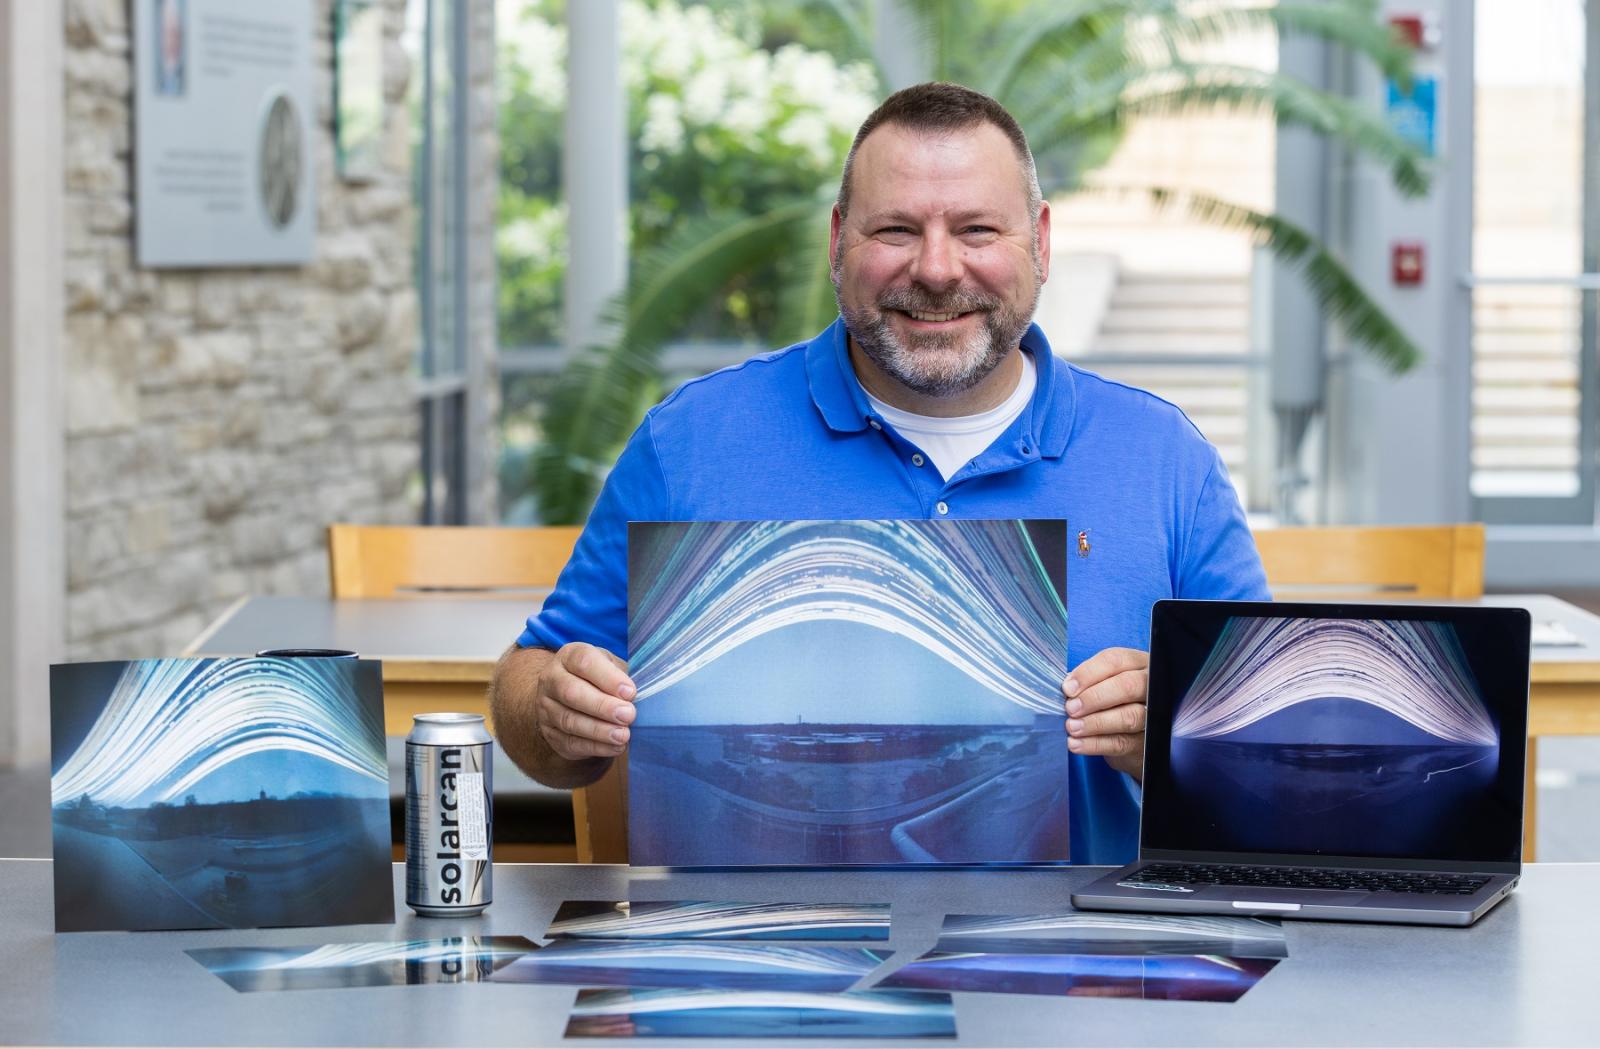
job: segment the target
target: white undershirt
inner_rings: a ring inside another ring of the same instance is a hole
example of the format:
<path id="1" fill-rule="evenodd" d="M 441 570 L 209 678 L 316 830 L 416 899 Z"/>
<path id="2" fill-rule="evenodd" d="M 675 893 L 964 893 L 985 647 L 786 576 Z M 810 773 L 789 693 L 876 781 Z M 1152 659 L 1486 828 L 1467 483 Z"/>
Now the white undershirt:
<path id="1" fill-rule="evenodd" d="M 977 414 L 953 417 L 935 417 L 908 412 L 889 405 L 868 393 L 867 397 L 873 409 L 902 436 L 920 449 L 936 467 L 944 479 L 948 480 L 973 458 L 988 448 L 1022 412 L 1031 401 L 1037 382 L 1037 372 L 1031 354 L 1023 352 L 1023 373 L 1015 389 L 1002 403 L 993 408 Z"/>

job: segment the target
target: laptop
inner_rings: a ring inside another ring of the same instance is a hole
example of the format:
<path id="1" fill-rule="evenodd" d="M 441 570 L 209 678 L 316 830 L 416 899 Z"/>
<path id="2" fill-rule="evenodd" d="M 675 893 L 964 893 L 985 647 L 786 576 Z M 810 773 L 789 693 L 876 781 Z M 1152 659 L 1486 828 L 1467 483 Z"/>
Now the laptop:
<path id="1" fill-rule="evenodd" d="M 1514 889 L 1520 874 L 1525 771 L 1531 616 L 1519 608 L 1163 600 L 1153 610 L 1139 859 L 1070 896 L 1076 908 L 1469 926 Z"/>

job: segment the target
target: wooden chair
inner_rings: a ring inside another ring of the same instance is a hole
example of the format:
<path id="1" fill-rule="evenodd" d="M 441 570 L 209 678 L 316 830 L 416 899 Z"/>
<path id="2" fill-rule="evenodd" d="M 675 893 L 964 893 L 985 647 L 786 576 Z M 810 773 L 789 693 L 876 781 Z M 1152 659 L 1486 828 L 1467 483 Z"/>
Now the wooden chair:
<path id="1" fill-rule="evenodd" d="M 573 804 L 578 863 L 628 863 L 628 857 L 628 776 L 627 753 L 623 753 L 601 779 L 587 787 L 573 790 Z"/>
<path id="2" fill-rule="evenodd" d="M 408 591 L 482 591 L 544 589 L 551 587 L 571 554 L 580 531 L 578 527 L 518 528 L 435 526 L 373 526 L 334 523 L 327 529 L 332 594 L 337 598 L 389 598 Z"/>
<path id="3" fill-rule="evenodd" d="M 1336 527 L 1264 529 L 1254 534 L 1273 595 L 1281 599 L 1310 600 L 1339 600 L 1473 598 L 1483 594 L 1484 527 L 1480 523 L 1442 526 Z"/>
<path id="4" fill-rule="evenodd" d="M 572 551 L 581 529 L 574 527 L 513 528 L 438 526 L 370 526 L 338 523 L 328 526 L 328 541 L 331 591 L 335 598 L 384 598 L 415 592 L 512 591 L 551 588 Z M 572 791 L 576 856 L 579 862 L 626 862 L 626 762 L 621 760 L 596 784 Z M 529 853 L 526 859 L 571 858 Z"/>

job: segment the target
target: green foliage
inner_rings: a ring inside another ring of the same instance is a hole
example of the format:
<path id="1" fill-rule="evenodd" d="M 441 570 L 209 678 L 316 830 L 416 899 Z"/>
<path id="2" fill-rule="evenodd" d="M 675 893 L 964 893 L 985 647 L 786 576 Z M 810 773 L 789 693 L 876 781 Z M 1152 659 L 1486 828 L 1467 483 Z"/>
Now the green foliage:
<path id="1" fill-rule="evenodd" d="M 827 203 L 852 132 L 873 103 L 893 89 L 874 60 L 874 0 L 776 0 L 760 5 L 721 0 L 687 8 L 672 0 L 630 3 L 625 24 L 643 27 L 624 48 L 631 131 L 634 258 L 628 292 L 610 311 L 618 335 L 609 346 L 589 348 L 570 363 L 549 403 L 532 477 L 544 521 L 580 521 L 615 455 L 661 389 L 659 350 L 670 338 L 711 334 L 777 346 L 813 334 L 835 313 L 825 256 Z M 1421 157 L 1374 113 L 1282 75 L 1207 60 L 1204 47 L 1240 32 L 1265 28 L 1329 40 L 1405 83 L 1409 56 L 1379 21 L 1374 0 L 1217 0 L 897 0 L 912 17 L 911 47 L 919 47 L 927 77 L 963 82 L 996 97 L 1016 116 L 1031 140 L 1046 194 L 1079 189 L 1084 175 L 1109 158 L 1131 118 L 1148 115 L 1255 109 L 1326 135 L 1387 166 L 1396 187 L 1409 194 L 1425 192 L 1430 175 Z M 1201 195 L 1148 186 L 1132 188 L 1208 221 L 1244 231 L 1302 272 L 1328 316 L 1359 346 L 1398 373 L 1415 364 L 1419 352 L 1321 244 L 1284 220 Z M 517 325 L 549 308 L 539 294 L 513 289 L 501 298 Z M 514 153 L 519 172 L 539 173 L 540 146 L 527 143 Z M 536 259 L 517 273 L 548 281 L 553 271 Z M 543 128 L 539 99 L 526 100 L 527 124 Z M 505 213 L 537 221 L 535 212 L 511 198 Z M 534 341 L 502 323 L 502 344 Z M 851 58 L 844 68 L 807 45 Z M 516 193 L 541 193 L 532 174 Z"/>
<path id="2" fill-rule="evenodd" d="M 875 77 L 866 65 L 844 65 L 793 40 L 780 40 L 769 50 L 762 46 L 762 27 L 748 16 L 754 5 L 739 5 L 741 17 L 717 18 L 716 7 L 687 7 L 673 0 L 624 4 L 623 78 L 627 92 L 629 139 L 630 252 L 639 258 L 668 241 L 687 225 L 708 215 L 757 215 L 815 193 L 833 179 L 855 128 L 876 102 Z M 499 24 L 501 177 L 499 255 L 500 297 L 499 342 L 512 347 L 554 342 L 558 337 L 565 237 L 560 208 L 565 32 L 539 5 L 505 6 Z M 676 334 L 738 340 L 766 340 L 783 296 L 777 260 L 769 260 L 705 293 Z"/>

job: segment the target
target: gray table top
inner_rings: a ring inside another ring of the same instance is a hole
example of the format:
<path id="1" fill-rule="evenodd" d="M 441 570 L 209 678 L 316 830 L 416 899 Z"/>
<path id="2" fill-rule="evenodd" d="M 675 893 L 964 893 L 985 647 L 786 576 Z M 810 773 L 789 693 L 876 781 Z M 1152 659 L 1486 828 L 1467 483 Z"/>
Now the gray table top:
<path id="1" fill-rule="evenodd" d="M 189 647 L 189 655 L 240 655 L 271 647 L 334 647 L 351 649 L 373 658 L 495 661 L 520 631 L 525 618 L 540 607 L 543 591 L 518 596 L 461 594 L 418 595 L 388 599 L 341 599 L 301 596 L 252 596 L 227 611 Z M 1575 645 L 1534 645 L 1532 662 L 1600 662 L 1600 616 L 1547 594 L 1496 594 L 1461 602 L 1529 608 L 1536 624 L 1559 624 L 1579 643 Z"/>
<path id="2" fill-rule="evenodd" d="M 396 925 L 252 931 L 53 934 L 49 861 L 0 860 L 0 957 L 6 958 L 7 978 L 0 982 L 0 1042 L 46 1045 L 188 1045 L 539 1046 L 559 1043 L 575 992 L 572 987 L 492 984 L 238 994 L 182 953 L 201 946 L 298 945 L 478 934 L 539 935 L 563 898 L 604 898 L 893 903 L 891 968 L 931 945 L 944 913 L 1065 910 L 1072 887 L 1100 873 L 1094 868 L 1022 872 L 663 872 L 613 867 L 498 865 L 495 904 L 477 919 L 419 919 L 401 906 Z M 1600 865 L 1531 865 L 1514 895 L 1469 930 L 1303 922 L 1287 924 L 1289 958 L 1235 1004 L 957 994 L 958 1045 L 1327 1046 L 1593 1046 L 1600 1037 L 1600 996 L 1594 992 L 1595 943 L 1600 940 Z M 402 867 L 395 867 L 395 892 L 403 900 Z"/>
<path id="3" fill-rule="evenodd" d="M 531 592 L 519 597 L 445 594 L 386 598 L 343 599 L 297 596 L 253 596 L 233 607 L 189 646 L 188 655 L 246 655 L 265 648 L 312 647 L 346 648 L 373 658 L 464 660 L 492 662 L 518 637 L 527 616 L 539 608 L 543 594 Z"/>
<path id="4" fill-rule="evenodd" d="M 1600 662 L 1600 616 L 1549 594 L 1492 594 L 1476 599 L 1476 603 L 1527 608 L 1533 620 L 1534 634 L 1531 658 L 1534 663 Z M 1553 631 L 1562 636 L 1562 643 L 1540 643 Z"/>

